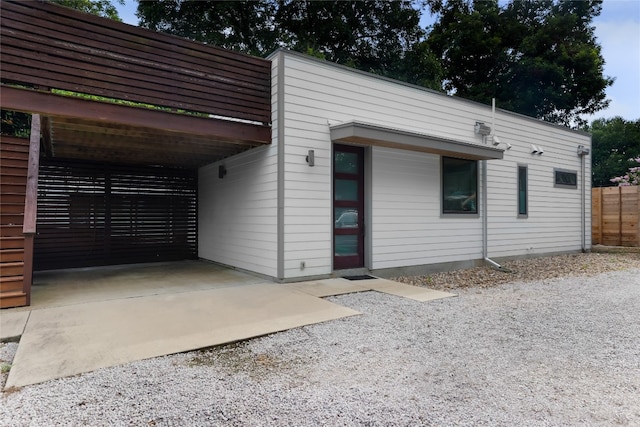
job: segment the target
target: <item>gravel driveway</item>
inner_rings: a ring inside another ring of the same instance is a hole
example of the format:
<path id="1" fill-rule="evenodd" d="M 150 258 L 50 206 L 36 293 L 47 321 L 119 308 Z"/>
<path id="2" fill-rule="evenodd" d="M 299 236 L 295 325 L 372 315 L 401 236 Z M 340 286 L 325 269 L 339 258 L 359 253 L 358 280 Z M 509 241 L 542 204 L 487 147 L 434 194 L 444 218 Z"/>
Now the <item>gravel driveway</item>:
<path id="1" fill-rule="evenodd" d="M 634 268 L 583 277 L 565 277 L 487 287 L 457 287 L 458 297 L 423 303 L 371 291 L 329 298 L 334 302 L 361 311 L 363 315 L 300 328 L 228 346 L 152 359 L 29 387 L 2 395 L 0 407 L 0 425 L 147 425 L 312 426 L 325 425 L 366 426 L 467 425 L 539 426 L 554 425 L 640 425 L 640 268 Z M 10 353 L 15 344 L 3 344 L 0 353 Z"/>

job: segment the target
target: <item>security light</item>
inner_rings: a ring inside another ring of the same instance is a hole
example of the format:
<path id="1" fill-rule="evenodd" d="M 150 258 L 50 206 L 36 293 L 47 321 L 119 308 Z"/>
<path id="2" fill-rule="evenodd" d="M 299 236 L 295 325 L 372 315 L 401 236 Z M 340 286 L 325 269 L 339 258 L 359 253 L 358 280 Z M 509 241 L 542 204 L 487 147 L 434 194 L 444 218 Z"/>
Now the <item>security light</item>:
<path id="1" fill-rule="evenodd" d="M 480 122 L 476 122 L 474 129 L 475 133 L 478 134 L 486 136 L 491 134 L 491 127 L 484 124 L 485 123 Z"/>

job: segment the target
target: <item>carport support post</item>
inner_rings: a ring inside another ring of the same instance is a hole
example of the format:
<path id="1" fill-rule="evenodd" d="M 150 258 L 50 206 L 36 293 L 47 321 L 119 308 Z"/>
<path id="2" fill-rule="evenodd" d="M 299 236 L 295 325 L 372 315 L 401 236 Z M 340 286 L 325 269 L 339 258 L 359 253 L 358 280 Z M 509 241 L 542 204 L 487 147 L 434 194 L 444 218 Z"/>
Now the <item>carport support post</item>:
<path id="1" fill-rule="evenodd" d="M 26 305 L 30 305 L 31 290 L 33 275 L 33 260 L 34 238 L 36 231 L 37 209 L 37 196 L 39 164 L 40 148 L 41 118 L 39 114 L 33 114 L 31 118 L 31 123 L 29 153 L 28 164 L 27 179 L 25 193 L 25 201 L 23 223 L 24 249 L 23 278 L 23 292 L 26 296 Z"/>

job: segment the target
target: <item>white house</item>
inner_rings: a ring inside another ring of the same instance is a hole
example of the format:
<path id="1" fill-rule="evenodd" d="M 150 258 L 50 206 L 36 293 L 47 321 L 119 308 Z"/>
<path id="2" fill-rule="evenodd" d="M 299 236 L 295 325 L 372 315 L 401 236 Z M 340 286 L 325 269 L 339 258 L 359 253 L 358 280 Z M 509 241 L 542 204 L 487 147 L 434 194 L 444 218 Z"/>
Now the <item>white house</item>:
<path id="1" fill-rule="evenodd" d="M 498 262 L 503 258 L 575 252 L 590 249 L 590 135 L 524 116 L 356 70 L 281 49 L 270 56 L 272 63 L 272 144 L 266 147 L 256 148 L 199 169 L 198 208 L 198 257 L 284 281 L 352 273 L 392 274 L 425 272 Z"/>

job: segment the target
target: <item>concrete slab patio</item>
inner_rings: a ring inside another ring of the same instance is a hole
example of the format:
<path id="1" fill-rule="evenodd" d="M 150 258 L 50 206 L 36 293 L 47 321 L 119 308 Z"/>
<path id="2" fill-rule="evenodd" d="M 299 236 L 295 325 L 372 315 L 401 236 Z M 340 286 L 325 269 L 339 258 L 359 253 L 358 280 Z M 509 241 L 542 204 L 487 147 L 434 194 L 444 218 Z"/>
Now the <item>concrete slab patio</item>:
<path id="1" fill-rule="evenodd" d="M 422 301 L 453 296 L 447 293 L 402 284 L 382 279 L 352 281 L 340 278 L 288 284 L 265 283 L 263 279 L 208 263 L 187 261 L 138 266 L 98 268 L 40 275 L 35 282 L 32 307 L 0 311 L 0 338 L 22 336 L 5 388 L 19 387 L 143 359 L 218 345 L 330 320 L 360 314 L 356 311 L 327 301 L 319 297 L 374 290 Z"/>

